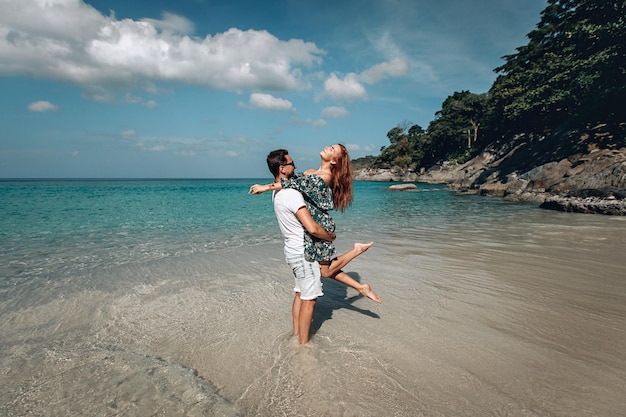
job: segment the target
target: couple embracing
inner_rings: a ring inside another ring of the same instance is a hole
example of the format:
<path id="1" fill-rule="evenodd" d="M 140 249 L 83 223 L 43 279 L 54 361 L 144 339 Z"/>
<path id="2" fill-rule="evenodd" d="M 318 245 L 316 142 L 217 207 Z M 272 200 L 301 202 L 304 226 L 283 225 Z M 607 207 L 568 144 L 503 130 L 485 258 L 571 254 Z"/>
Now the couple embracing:
<path id="1" fill-rule="evenodd" d="M 337 209 L 343 211 L 349 206 L 352 200 L 352 176 L 349 156 L 345 147 L 339 143 L 325 148 L 320 152 L 321 164 L 319 169 L 310 169 L 301 174 L 295 174 L 296 165 L 287 150 L 281 149 L 270 152 L 267 157 L 267 165 L 274 178 L 274 182 L 266 185 L 256 184 L 250 187 L 250 193 L 259 194 L 269 191 L 273 191 L 272 199 L 275 213 L 284 241 L 284 252 L 286 260 L 293 271 L 295 283 L 294 290 L 295 294 L 292 306 L 293 333 L 298 336 L 300 344 L 308 344 L 311 324 L 317 297 L 323 296 L 321 277 L 331 278 L 353 288 L 363 295 L 377 302 L 382 302 L 368 284 L 362 284 L 355 280 L 342 270 L 349 262 L 369 248 L 373 243 L 355 243 L 353 249 L 337 257 L 334 244 L 335 237 L 335 223 L 328 210 Z"/>

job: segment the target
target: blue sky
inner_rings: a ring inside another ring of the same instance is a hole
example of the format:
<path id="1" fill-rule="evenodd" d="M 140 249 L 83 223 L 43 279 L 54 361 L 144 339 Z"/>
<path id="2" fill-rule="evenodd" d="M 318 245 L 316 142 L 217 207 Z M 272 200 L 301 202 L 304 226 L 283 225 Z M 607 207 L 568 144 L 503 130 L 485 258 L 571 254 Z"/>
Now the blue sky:
<path id="1" fill-rule="evenodd" d="M 344 143 L 353 158 L 378 154 L 382 146 L 388 145 L 387 132 L 398 124 L 418 124 L 426 128 L 445 98 L 456 91 L 486 92 L 497 77 L 492 70 L 503 63 L 501 58 L 528 42 L 526 34 L 535 28 L 546 0 L 333 0 L 253 0 L 0 0 L 0 178 L 269 178 L 264 158 L 271 149 L 288 148 L 300 170 L 319 166 L 319 153 L 326 144 Z"/>

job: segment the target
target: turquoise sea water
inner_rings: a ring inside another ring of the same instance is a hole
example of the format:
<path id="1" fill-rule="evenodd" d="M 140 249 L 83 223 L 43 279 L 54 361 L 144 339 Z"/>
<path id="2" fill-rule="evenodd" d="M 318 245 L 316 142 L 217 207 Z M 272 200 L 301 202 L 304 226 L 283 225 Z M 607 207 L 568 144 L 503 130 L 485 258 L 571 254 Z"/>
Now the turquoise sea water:
<path id="1" fill-rule="evenodd" d="M 7 279 L 14 281 L 42 277 L 53 279 L 73 268 L 91 268 L 152 260 L 227 247 L 254 244 L 272 238 L 269 227 L 272 217 L 262 199 L 251 198 L 246 192 L 250 180 L 113 180 L 82 180 L 60 181 L 47 180 L 43 181 L 0 181 L 0 238 L 4 244 L 0 258 L 2 285 L 7 285 Z"/>
<path id="2" fill-rule="evenodd" d="M 280 239 L 271 207 L 269 194 L 254 196 L 247 194 L 250 185 L 256 182 L 266 183 L 269 179 L 211 179 L 207 180 L 72 180 L 0 181 L 0 237 L 2 244 L 0 255 L 0 285 L 4 286 L 36 278 L 54 279 L 77 270 L 147 261 L 237 246 L 252 245 Z M 409 234 L 421 230 L 434 230 L 453 227 L 457 224 L 473 224 L 479 227 L 522 212 L 536 210 L 533 206 L 511 204 L 500 200 L 456 195 L 441 185 L 420 184 L 420 192 L 388 192 L 389 183 L 373 182 L 355 182 L 354 204 L 344 213 L 335 213 L 339 230 L 360 232 L 375 237 L 381 233 L 404 231 Z"/>

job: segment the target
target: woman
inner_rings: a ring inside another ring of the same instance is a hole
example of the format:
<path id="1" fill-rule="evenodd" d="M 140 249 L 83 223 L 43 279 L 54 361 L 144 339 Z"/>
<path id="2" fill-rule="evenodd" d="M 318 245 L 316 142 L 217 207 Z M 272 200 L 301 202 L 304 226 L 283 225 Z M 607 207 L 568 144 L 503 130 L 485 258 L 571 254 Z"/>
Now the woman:
<path id="1" fill-rule="evenodd" d="M 250 193 L 257 194 L 282 188 L 292 188 L 300 191 L 314 220 L 328 231 L 335 232 L 335 223 L 328 210 L 336 209 L 343 211 L 351 204 L 353 195 L 352 190 L 352 176 L 350 160 L 346 147 L 340 144 L 336 144 L 325 148 L 320 152 L 321 164 L 319 169 L 309 169 L 302 175 L 297 175 L 289 179 L 282 179 L 280 186 L 276 183 L 261 185 L 255 184 L 250 189 Z M 305 258 L 311 262 L 317 261 L 320 265 L 321 276 L 332 278 L 349 286 L 376 302 L 381 302 L 380 297 L 372 291 L 369 285 L 360 283 L 341 270 L 349 262 L 372 246 L 374 242 L 364 243 L 355 243 L 353 249 L 337 257 L 334 242 L 319 239 L 305 232 Z"/>

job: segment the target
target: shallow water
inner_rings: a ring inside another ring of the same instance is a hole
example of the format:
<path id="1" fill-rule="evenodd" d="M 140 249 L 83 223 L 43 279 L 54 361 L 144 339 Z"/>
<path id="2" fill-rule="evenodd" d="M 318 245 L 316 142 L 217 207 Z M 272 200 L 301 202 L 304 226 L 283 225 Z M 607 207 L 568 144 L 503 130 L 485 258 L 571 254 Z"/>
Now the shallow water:
<path id="1" fill-rule="evenodd" d="M 2 188 L 3 229 L 0 296 L 0 416 L 113 416 L 118 415 L 279 416 L 620 416 L 626 408 L 626 354 L 623 348 L 626 338 L 626 218 L 550 212 L 493 199 L 455 196 L 440 187 L 423 185 L 419 193 L 389 193 L 382 183 L 357 183 L 354 207 L 338 217 L 338 249 L 347 250 L 353 241 L 376 240 L 375 246 L 345 268 L 353 277 L 371 284 L 384 301 L 379 305 L 330 280 L 324 280 L 324 296 L 318 300 L 311 345 L 300 347 L 290 334 L 291 282 L 267 196 L 248 196 L 243 194 L 250 180 L 220 182 L 104 183 L 117 192 L 87 182 L 88 192 L 68 193 L 64 182 L 45 198 L 33 188 L 19 191 L 31 199 L 32 210 L 12 191 Z M 23 224 L 8 223 L 7 211 L 25 220 Z"/>

